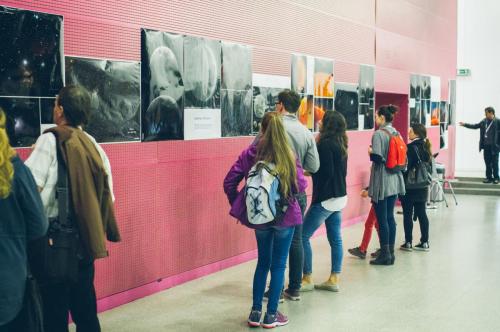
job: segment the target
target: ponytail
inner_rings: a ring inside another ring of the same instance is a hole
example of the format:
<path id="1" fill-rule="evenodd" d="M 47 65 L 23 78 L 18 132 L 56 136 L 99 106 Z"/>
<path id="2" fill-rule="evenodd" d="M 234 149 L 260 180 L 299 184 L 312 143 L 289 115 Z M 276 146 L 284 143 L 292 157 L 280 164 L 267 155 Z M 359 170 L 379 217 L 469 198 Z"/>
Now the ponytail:
<path id="1" fill-rule="evenodd" d="M 425 138 L 424 141 L 424 148 L 426 152 L 427 152 L 429 156 L 429 160 L 432 160 L 432 146 L 430 140 L 427 138 Z"/>

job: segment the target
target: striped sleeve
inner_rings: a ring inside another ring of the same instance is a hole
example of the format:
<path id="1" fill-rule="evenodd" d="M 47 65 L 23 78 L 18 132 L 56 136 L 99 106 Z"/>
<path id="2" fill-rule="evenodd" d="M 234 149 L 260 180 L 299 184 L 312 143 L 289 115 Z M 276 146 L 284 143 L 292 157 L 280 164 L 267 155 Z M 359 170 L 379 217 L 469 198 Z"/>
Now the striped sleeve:
<path id="1" fill-rule="evenodd" d="M 53 161 L 56 156 L 56 140 L 53 134 L 47 133 L 40 136 L 35 144 L 35 146 L 29 158 L 25 161 L 25 165 L 29 168 L 33 176 L 38 187 L 43 188 L 45 187 L 47 180 L 49 176 L 49 169 Z"/>

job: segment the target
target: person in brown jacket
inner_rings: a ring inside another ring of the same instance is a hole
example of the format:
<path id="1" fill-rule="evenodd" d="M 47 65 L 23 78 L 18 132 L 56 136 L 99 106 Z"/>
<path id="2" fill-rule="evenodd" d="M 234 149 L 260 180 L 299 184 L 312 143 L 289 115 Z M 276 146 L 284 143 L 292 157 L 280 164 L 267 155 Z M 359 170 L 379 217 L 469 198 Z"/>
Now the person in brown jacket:
<path id="1" fill-rule="evenodd" d="M 96 296 L 94 285 L 94 260 L 108 256 L 106 239 L 115 243 L 121 240 L 114 214 L 111 170 L 109 161 L 104 151 L 89 134 L 83 131 L 81 126 L 87 123 L 90 106 L 90 96 L 78 86 L 65 86 L 59 93 L 55 101 L 53 112 L 54 121 L 57 125 L 40 136 L 26 164 L 32 172 L 41 195 L 45 211 L 50 221 L 60 217 L 56 193 L 58 178 L 58 148 L 67 170 L 68 180 L 68 211 L 69 219 L 78 232 L 77 244 L 78 250 L 78 271 L 76 280 L 42 280 L 40 287 L 43 301 L 45 330 L 53 332 L 68 331 L 68 312 L 70 312 L 78 331 L 99 332 L 100 328 L 97 312 Z"/>

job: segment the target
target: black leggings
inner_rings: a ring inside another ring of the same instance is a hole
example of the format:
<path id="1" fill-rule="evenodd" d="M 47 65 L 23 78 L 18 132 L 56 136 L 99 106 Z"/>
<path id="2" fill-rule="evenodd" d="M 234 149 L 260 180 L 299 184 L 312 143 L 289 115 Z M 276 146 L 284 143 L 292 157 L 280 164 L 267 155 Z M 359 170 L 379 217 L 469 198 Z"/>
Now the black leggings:
<path id="1" fill-rule="evenodd" d="M 412 243 L 413 219 L 413 215 L 418 218 L 420 226 L 421 234 L 420 242 L 428 242 L 429 232 L 429 221 L 426 212 L 426 202 L 416 202 L 403 198 L 401 201 L 402 205 L 404 218 L 404 222 L 405 242 L 409 242 Z"/>

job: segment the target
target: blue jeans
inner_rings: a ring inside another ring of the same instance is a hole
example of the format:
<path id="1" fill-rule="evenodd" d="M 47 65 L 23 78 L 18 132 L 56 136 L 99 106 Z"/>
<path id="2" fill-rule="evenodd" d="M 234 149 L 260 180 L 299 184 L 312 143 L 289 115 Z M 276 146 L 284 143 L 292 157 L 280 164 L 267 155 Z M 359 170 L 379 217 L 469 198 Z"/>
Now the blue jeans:
<path id="1" fill-rule="evenodd" d="M 342 216 L 341 211 L 332 212 L 322 207 L 321 203 L 316 203 L 311 205 L 305 217 L 303 225 L 303 234 L 302 238 L 304 250 L 304 261 L 303 274 L 312 274 L 312 251 L 310 242 L 310 238 L 323 222 L 325 222 L 327 232 L 327 236 L 331 249 L 331 273 L 340 273 L 341 271 L 343 256 L 343 251 L 341 231 L 341 224 Z"/>
<path id="2" fill-rule="evenodd" d="M 275 314 L 278 308 L 278 302 L 284 284 L 284 280 L 286 264 L 291 243 L 294 231 L 293 227 L 284 228 L 278 227 L 271 227 L 264 230 L 255 230 L 258 249 L 258 260 L 254 276 L 253 285 L 253 303 L 252 310 L 257 310 L 262 311 L 262 305 L 263 295 L 265 290 L 268 272 L 271 271 L 271 280 L 269 288 L 269 295 L 267 308 L 267 312 L 271 314 Z"/>
<path id="3" fill-rule="evenodd" d="M 397 195 L 393 195 L 388 197 L 373 204 L 376 214 L 379 225 L 379 238 L 381 246 L 385 245 L 389 245 L 394 246 L 395 242 L 396 230 L 396 224 L 394 216 L 394 208 L 397 197 Z"/>

